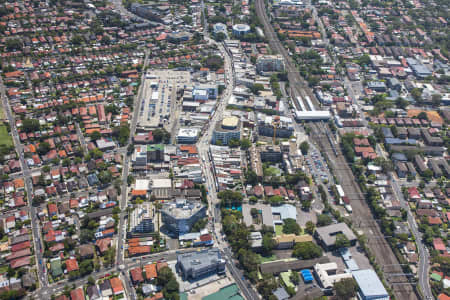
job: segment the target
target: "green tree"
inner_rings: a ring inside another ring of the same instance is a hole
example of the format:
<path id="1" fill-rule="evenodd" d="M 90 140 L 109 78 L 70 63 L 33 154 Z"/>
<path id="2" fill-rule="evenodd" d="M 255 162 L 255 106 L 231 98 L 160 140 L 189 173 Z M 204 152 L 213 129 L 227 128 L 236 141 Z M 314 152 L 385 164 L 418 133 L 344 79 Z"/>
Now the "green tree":
<path id="1" fill-rule="evenodd" d="M 300 145 L 300 149 L 303 155 L 307 155 L 309 148 L 309 143 L 306 141 L 302 142 Z"/>
<path id="2" fill-rule="evenodd" d="M 300 277 L 298 272 L 294 270 L 292 270 L 290 275 L 290 279 L 291 281 L 294 285 L 298 285 L 300 282 Z"/>
<path id="3" fill-rule="evenodd" d="M 101 135 L 99 131 L 95 131 L 90 134 L 90 138 L 94 141 L 99 140 L 101 137 Z"/>
<path id="4" fill-rule="evenodd" d="M 334 290 L 336 291 L 336 295 L 339 300 L 345 300 L 350 299 L 356 296 L 356 294 L 358 286 L 356 282 L 353 278 L 347 278 L 339 281 L 334 284 Z"/>
<path id="5" fill-rule="evenodd" d="M 251 141 L 248 139 L 242 139 L 240 142 L 240 146 L 242 150 L 246 150 L 250 148 L 251 146 Z"/>
<path id="6" fill-rule="evenodd" d="M 112 180 L 113 179 L 111 171 L 107 170 L 105 171 L 101 171 L 98 176 L 99 179 L 102 184 L 110 183 Z"/>
<path id="7" fill-rule="evenodd" d="M 406 108 L 409 104 L 410 103 L 406 100 L 400 97 L 396 99 L 395 104 L 397 107 L 398 108 L 402 109 L 406 109 Z"/>
<path id="8" fill-rule="evenodd" d="M 278 195 L 273 195 L 275 196 L 272 196 L 268 199 L 271 205 L 277 206 L 275 205 L 280 205 L 284 202 L 284 198 L 282 196 Z"/>
<path id="9" fill-rule="evenodd" d="M 237 191 L 226 190 L 219 192 L 217 195 L 220 200 L 221 198 L 221 205 L 225 207 L 236 207 L 241 205 L 242 203 L 243 198 L 242 193 L 241 193 Z"/>
<path id="10" fill-rule="evenodd" d="M 82 229 L 80 233 L 80 241 L 82 244 L 90 242 L 90 241 L 94 240 L 94 233 L 90 230 L 86 229 Z"/>
<path id="11" fill-rule="evenodd" d="M 170 133 L 165 130 L 164 128 L 160 129 L 159 128 L 154 130 L 153 131 L 152 133 L 154 140 L 155 143 L 159 143 L 163 142 L 164 143 L 168 143 L 170 140 Z"/>
<path id="12" fill-rule="evenodd" d="M 308 234 L 312 235 L 313 234 L 315 230 L 315 226 L 313 222 L 311 221 L 307 221 L 305 225 L 305 230 Z"/>
<path id="13" fill-rule="evenodd" d="M 22 130 L 23 130 L 28 133 L 36 131 L 38 131 L 40 128 L 39 120 L 35 119 L 24 119 L 22 122 Z"/>
<path id="14" fill-rule="evenodd" d="M 362 55 L 358 60 L 358 64 L 361 66 L 367 66 L 369 65 L 371 61 L 370 60 L 370 56 L 366 54 Z"/>
<path id="15" fill-rule="evenodd" d="M 37 151 L 40 155 L 44 155 L 48 153 L 49 152 L 51 148 L 50 149 L 50 144 L 47 142 L 41 142 L 38 147 Z"/>
<path id="16" fill-rule="evenodd" d="M 317 226 L 320 227 L 330 225 L 332 223 L 332 219 L 329 215 L 325 214 L 321 214 L 317 216 Z"/>
<path id="17" fill-rule="evenodd" d="M 125 145 L 128 141 L 130 134 L 130 130 L 128 126 L 124 125 L 120 126 L 113 129 L 113 136 L 115 136 L 119 142 L 119 143 L 121 146 Z"/>
<path id="18" fill-rule="evenodd" d="M 72 37 L 71 42 L 72 44 L 77 45 L 81 45 L 84 41 L 84 40 L 80 35 L 76 34 Z"/>
<path id="19" fill-rule="evenodd" d="M 295 244 L 293 249 L 292 256 L 301 259 L 308 259 L 317 258 L 321 256 L 322 255 L 322 251 L 321 247 L 317 245 L 312 242 L 302 242 L 304 243 L 299 243 Z"/>
<path id="20" fill-rule="evenodd" d="M 258 83 L 254 84 L 253 84 L 250 89 L 253 94 L 258 95 L 259 95 L 260 91 L 264 90 L 264 86 L 262 84 Z"/>
<path id="21" fill-rule="evenodd" d="M 250 170 L 246 171 L 244 175 L 245 175 L 245 179 L 247 184 L 255 185 L 258 181 L 257 175 L 253 170 Z"/>
<path id="22" fill-rule="evenodd" d="M 413 88 L 411 91 L 411 95 L 414 100 L 415 100 L 417 104 L 421 104 L 423 102 L 422 95 L 422 89 L 418 88 Z"/>
<path id="23" fill-rule="evenodd" d="M 287 218 L 283 220 L 283 233 L 288 234 L 294 234 L 299 235 L 301 231 L 301 229 L 299 225 L 297 223 L 295 219 L 289 218 Z"/>
<path id="24" fill-rule="evenodd" d="M 9 38 L 11 39 L 7 39 L 5 45 L 8 51 L 21 50 L 22 50 L 23 46 L 23 44 L 21 40 L 17 38 Z"/>
<path id="25" fill-rule="evenodd" d="M 191 232 L 200 232 L 204 227 L 205 229 L 206 224 L 208 223 L 208 219 L 206 218 L 202 218 L 204 219 L 200 219 L 195 223 L 194 224 L 191 229 Z"/>
<path id="26" fill-rule="evenodd" d="M 178 289 L 179 291 L 179 285 L 177 281 L 175 276 L 172 271 L 169 267 L 164 267 L 158 272 L 157 283 L 159 286 L 164 287 L 162 291 L 165 299 L 172 300 L 178 300 L 179 298 Z"/>
<path id="27" fill-rule="evenodd" d="M 417 117 L 420 119 L 424 120 L 428 120 L 428 117 L 426 112 L 423 111 L 419 113 Z"/>
<path id="28" fill-rule="evenodd" d="M 92 260 L 88 259 L 84 259 L 86 260 L 82 260 L 79 267 L 80 271 L 80 274 L 83 276 L 85 276 L 93 272 L 93 265 Z"/>
<path id="29" fill-rule="evenodd" d="M 439 107 L 441 103 L 442 99 L 442 95 L 438 94 L 433 94 L 432 97 L 432 103 L 433 107 Z"/>
<path id="30" fill-rule="evenodd" d="M 336 248 L 345 248 L 350 247 L 350 242 L 346 236 L 343 234 L 341 233 L 336 235 L 336 240 L 335 244 Z"/>
<path id="31" fill-rule="evenodd" d="M 272 254 L 272 250 L 275 248 L 276 244 L 275 240 L 273 238 L 273 234 L 271 233 L 265 233 L 262 240 L 262 254 L 265 256 L 269 256 Z"/>
<path id="32" fill-rule="evenodd" d="M 232 139 L 228 141 L 228 146 L 231 148 L 235 148 L 239 146 L 240 146 L 240 143 L 239 139 Z"/>

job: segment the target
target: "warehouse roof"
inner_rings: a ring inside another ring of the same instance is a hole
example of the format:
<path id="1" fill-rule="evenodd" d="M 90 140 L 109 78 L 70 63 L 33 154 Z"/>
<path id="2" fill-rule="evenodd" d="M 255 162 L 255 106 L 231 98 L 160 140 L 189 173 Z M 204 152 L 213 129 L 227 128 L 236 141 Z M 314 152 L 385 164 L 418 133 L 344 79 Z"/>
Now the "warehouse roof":
<path id="1" fill-rule="evenodd" d="M 389 295 L 375 272 L 371 269 L 367 269 L 365 270 L 361 270 L 353 271 L 352 274 L 359 286 L 360 291 L 363 297 L 367 299 L 389 299 Z"/>

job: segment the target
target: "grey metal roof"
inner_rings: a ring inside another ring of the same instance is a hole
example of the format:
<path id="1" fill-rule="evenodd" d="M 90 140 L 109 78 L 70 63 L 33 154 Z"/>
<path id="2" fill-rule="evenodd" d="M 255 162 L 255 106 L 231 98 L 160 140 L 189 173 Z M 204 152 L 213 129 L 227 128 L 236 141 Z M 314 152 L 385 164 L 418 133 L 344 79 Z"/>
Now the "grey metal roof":
<path id="1" fill-rule="evenodd" d="M 371 269 L 367 269 L 365 270 L 361 270 L 353 271 L 352 274 L 358 284 L 361 293 L 365 299 L 378 299 L 382 300 L 385 299 L 389 299 L 389 295 L 375 272 Z"/>

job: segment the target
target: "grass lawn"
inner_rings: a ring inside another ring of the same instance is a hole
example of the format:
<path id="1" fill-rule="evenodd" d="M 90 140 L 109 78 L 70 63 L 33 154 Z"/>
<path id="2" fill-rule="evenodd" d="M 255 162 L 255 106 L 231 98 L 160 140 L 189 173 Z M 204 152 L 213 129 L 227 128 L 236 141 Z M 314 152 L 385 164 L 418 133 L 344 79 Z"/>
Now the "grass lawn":
<path id="1" fill-rule="evenodd" d="M 278 236 L 283 234 L 283 225 L 275 225 L 275 231 L 277 236 Z"/>
<path id="2" fill-rule="evenodd" d="M 270 167 L 264 170 L 268 177 L 269 176 L 279 176 L 280 174 L 280 170 L 278 168 L 272 167 Z"/>
<path id="3" fill-rule="evenodd" d="M 274 255 L 268 256 L 270 257 L 266 257 L 259 255 L 258 254 L 260 261 L 260 263 L 264 263 L 274 261 L 278 258 L 273 254 Z"/>
<path id="4" fill-rule="evenodd" d="M 0 124 L 0 145 L 3 145 L 9 147 L 9 146 L 13 146 L 13 142 L 11 137 L 8 132 L 6 126 L 2 124 L 1 126 Z"/>

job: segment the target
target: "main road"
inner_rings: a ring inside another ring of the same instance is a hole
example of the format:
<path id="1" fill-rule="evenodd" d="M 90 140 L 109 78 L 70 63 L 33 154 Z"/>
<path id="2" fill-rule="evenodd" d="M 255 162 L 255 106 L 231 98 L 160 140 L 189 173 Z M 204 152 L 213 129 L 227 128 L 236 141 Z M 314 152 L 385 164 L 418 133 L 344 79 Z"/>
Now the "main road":
<path id="1" fill-rule="evenodd" d="M 350 198 L 353 211 L 352 218 L 356 227 L 363 232 L 369 238 L 370 246 L 370 250 L 374 253 L 377 263 L 382 266 L 392 266 L 393 272 L 401 274 L 403 272 L 395 255 L 386 240 L 373 216 L 349 166 L 331 134 L 326 124 L 311 124 L 312 133 L 312 137 L 318 144 L 322 152 L 328 156 L 328 160 L 346 194 Z M 266 12 L 265 4 L 263 0 L 256 0 L 256 10 L 258 17 L 262 23 L 271 48 L 283 56 L 288 74 L 288 78 L 292 92 L 291 96 L 295 97 L 300 95 L 304 97 L 307 95 L 314 101 L 316 106 L 320 106 L 305 81 L 300 75 L 297 67 L 282 44 L 279 40 L 270 22 Z M 417 299 L 417 295 L 404 276 L 398 276 L 398 284 L 390 284 L 395 296 L 399 299 Z"/>
<path id="2" fill-rule="evenodd" d="M 35 208 L 32 204 L 33 196 L 33 187 L 30 170 L 24 158 L 23 146 L 20 141 L 17 129 L 15 118 L 13 114 L 7 97 L 5 93 L 5 89 L 2 78 L 0 75 L 0 90 L 4 111 L 7 116 L 10 126 L 11 131 L 10 133 L 13 139 L 16 151 L 19 156 L 20 163 L 24 178 L 28 204 L 31 221 L 33 240 L 34 250 L 37 266 L 37 274 L 40 288 L 43 292 L 43 299 L 48 298 L 46 294 L 46 290 L 45 288 L 48 284 L 42 255 L 43 251 L 43 247 L 42 245 L 39 225 L 39 221 L 37 217 L 37 213 Z"/>
<path id="3" fill-rule="evenodd" d="M 222 237 L 220 219 L 220 211 L 218 208 L 219 202 L 217 197 L 217 193 L 215 179 L 212 169 L 212 165 L 208 153 L 213 131 L 217 124 L 222 120 L 223 114 L 229 99 L 231 97 L 234 87 L 234 71 L 232 59 L 222 44 L 219 44 L 214 41 L 209 39 L 207 29 L 206 17 L 204 20 L 204 36 L 206 41 L 216 44 L 223 55 L 224 61 L 224 66 L 226 77 L 226 88 L 219 99 L 214 112 L 205 128 L 203 129 L 202 134 L 197 143 L 198 152 L 202 162 L 204 175 L 206 179 L 206 184 L 208 188 L 208 194 L 209 214 L 211 218 L 213 232 L 216 244 L 220 250 L 222 255 L 226 260 L 226 264 L 228 269 L 241 290 L 245 298 L 249 300 L 255 300 L 260 298 L 249 282 L 245 278 L 242 271 L 235 266 L 230 248 Z M 202 0 L 201 7 L 204 13 L 205 6 Z"/>
<path id="4" fill-rule="evenodd" d="M 125 154 L 123 163 L 122 180 L 121 194 L 120 207 L 121 210 L 120 215 L 120 219 L 118 229 L 117 255 L 116 264 L 121 266 L 123 262 L 124 252 L 123 248 L 125 237 L 125 217 L 127 213 L 128 185 L 127 179 L 128 179 L 129 172 L 130 156 L 127 154 Z M 140 111 L 141 99 L 143 91 L 144 86 L 145 74 L 145 70 L 148 64 L 149 51 L 146 50 L 143 69 L 144 71 L 141 77 L 141 84 L 138 91 L 137 95 L 134 100 L 134 106 L 130 129 L 130 135 L 127 144 L 124 148 L 129 146 L 132 142 L 136 129 L 139 111 Z"/>

